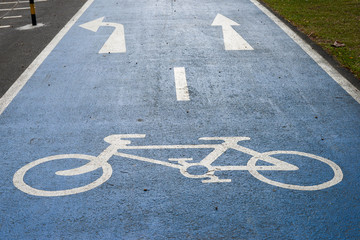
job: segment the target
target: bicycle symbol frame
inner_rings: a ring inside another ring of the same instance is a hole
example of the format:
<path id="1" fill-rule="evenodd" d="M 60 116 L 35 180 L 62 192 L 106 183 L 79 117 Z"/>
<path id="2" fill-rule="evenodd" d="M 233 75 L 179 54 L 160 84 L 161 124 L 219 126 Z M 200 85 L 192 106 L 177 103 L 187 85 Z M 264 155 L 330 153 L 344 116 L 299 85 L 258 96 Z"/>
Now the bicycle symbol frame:
<path id="1" fill-rule="evenodd" d="M 14 174 L 13 181 L 16 188 L 28 194 L 38 196 L 62 196 L 76 194 L 91 190 L 106 182 L 112 176 L 112 168 L 108 161 L 112 156 L 119 156 L 125 158 L 152 163 L 173 168 L 178 169 L 182 175 L 188 178 L 194 178 L 203 179 L 202 183 L 216 183 L 231 182 L 231 179 L 221 179 L 214 173 L 220 171 L 233 171 L 246 170 L 257 179 L 271 185 L 288 189 L 308 191 L 313 191 L 328 188 L 337 184 L 342 181 L 343 175 L 341 168 L 331 160 L 311 154 L 297 151 L 272 151 L 260 153 L 251 149 L 238 145 L 238 142 L 251 139 L 248 137 L 204 137 L 198 139 L 206 141 L 221 140 L 223 143 L 213 144 L 179 145 L 159 145 L 137 146 L 130 146 L 131 141 L 127 139 L 140 138 L 145 138 L 146 134 L 119 134 L 106 137 L 103 140 L 110 144 L 104 151 L 97 156 L 86 155 L 82 154 L 72 154 L 56 155 L 43 158 L 34 161 L 22 167 Z M 56 175 L 65 176 L 73 176 L 87 173 L 102 168 L 102 175 L 95 181 L 87 185 L 71 189 L 50 191 L 37 189 L 30 186 L 24 182 L 24 177 L 28 170 L 40 164 L 61 159 L 79 159 L 90 161 L 83 166 L 72 169 L 54 172 Z M 268 179 L 259 173 L 259 171 L 295 171 L 299 169 L 298 166 L 282 161 L 270 155 L 287 154 L 297 155 L 314 159 L 322 162 L 330 166 L 334 173 L 333 179 L 317 185 L 306 186 L 289 184 L 283 183 Z M 118 150 L 124 150 L 127 149 L 214 149 L 203 159 L 197 163 L 192 163 L 192 158 L 170 158 L 168 162 L 121 152 Z M 213 162 L 230 149 L 236 150 L 252 156 L 245 166 L 213 166 Z M 190 168 L 199 166 L 208 170 L 205 173 L 196 175 L 188 172 Z M 256 165 L 258 160 L 264 161 L 272 165 L 260 166 Z"/>

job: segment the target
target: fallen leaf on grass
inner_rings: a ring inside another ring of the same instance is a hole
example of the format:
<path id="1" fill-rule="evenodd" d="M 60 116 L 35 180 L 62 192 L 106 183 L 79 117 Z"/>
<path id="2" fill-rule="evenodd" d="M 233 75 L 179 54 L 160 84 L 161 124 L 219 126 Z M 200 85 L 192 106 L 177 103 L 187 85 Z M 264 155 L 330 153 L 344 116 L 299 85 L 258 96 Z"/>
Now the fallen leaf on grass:
<path id="1" fill-rule="evenodd" d="M 335 41 L 334 44 L 330 45 L 337 48 L 342 47 L 346 46 L 345 45 L 345 44 L 338 41 Z"/>

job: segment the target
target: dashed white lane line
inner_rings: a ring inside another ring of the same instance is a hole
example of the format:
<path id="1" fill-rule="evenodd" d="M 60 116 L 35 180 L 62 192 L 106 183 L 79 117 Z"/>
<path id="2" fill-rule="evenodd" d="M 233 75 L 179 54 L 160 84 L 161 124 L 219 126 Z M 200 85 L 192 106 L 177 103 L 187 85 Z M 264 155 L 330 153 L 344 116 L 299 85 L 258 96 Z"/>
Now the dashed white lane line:
<path id="1" fill-rule="evenodd" d="M 360 104 L 360 91 L 355 87 L 345 78 L 333 67 L 319 54 L 307 43 L 299 36 L 285 24 L 277 17 L 266 8 L 262 5 L 256 0 L 249 0 L 256 6 L 273 21 L 291 38 L 319 65 L 328 75 L 332 78 L 351 96 Z"/>
<path id="2" fill-rule="evenodd" d="M 4 26 L 0 26 L 0 29 L 4 28 L 8 28 L 12 26 L 8 25 L 2 25 Z"/>
<path id="3" fill-rule="evenodd" d="M 187 82 L 186 77 L 185 68 L 183 67 L 175 67 L 174 70 L 175 83 L 176 87 L 176 92 L 177 100 L 180 101 L 188 101 L 190 100 Z"/>
<path id="4" fill-rule="evenodd" d="M 53 39 L 37 57 L 14 83 L 9 89 L 0 99 L 0 116 L 3 112 L 31 77 L 42 63 L 52 51 L 65 35 L 75 23 L 88 8 L 92 4 L 94 0 L 88 0 L 78 12 L 70 20 L 60 31 Z"/>

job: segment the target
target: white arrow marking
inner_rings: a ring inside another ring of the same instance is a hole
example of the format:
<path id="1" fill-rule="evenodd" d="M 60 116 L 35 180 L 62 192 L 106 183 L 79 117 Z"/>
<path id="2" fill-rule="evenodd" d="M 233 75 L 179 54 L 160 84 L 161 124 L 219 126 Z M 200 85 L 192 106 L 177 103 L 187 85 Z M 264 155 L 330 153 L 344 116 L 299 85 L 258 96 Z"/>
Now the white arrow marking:
<path id="1" fill-rule="evenodd" d="M 115 29 L 103 46 L 100 50 L 99 53 L 122 53 L 126 52 L 125 36 L 124 31 L 124 27 L 122 24 L 107 22 L 103 22 L 104 17 L 102 17 L 86 23 L 85 23 L 79 26 L 81 27 L 94 32 L 97 32 L 100 26 L 108 26 L 115 27 Z"/>
<path id="2" fill-rule="evenodd" d="M 224 40 L 225 50 L 254 50 L 234 29 L 230 26 L 238 26 L 239 24 L 224 16 L 220 14 L 217 14 L 217 15 L 213 22 L 211 26 L 222 26 L 223 36 Z"/>

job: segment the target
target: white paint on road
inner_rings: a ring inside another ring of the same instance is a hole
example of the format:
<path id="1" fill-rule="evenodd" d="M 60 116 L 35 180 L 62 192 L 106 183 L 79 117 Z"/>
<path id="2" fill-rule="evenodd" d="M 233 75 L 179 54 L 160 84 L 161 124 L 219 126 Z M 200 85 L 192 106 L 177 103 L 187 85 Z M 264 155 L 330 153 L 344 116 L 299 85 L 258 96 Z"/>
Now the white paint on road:
<path id="1" fill-rule="evenodd" d="M 225 50 L 229 51 L 230 50 L 255 50 L 231 27 L 233 26 L 238 26 L 239 24 L 228 18 L 220 14 L 217 14 L 211 26 L 222 26 L 224 44 L 225 46 Z"/>
<path id="2" fill-rule="evenodd" d="M 328 75 L 332 78 L 351 96 L 360 104 L 360 91 L 355 87 L 344 77 L 333 67 L 318 53 L 307 43 L 292 30 L 284 23 L 272 13 L 268 9 L 262 5 L 256 0 L 249 0 L 256 6 L 273 21 L 291 38 L 319 65 Z"/>
<path id="3" fill-rule="evenodd" d="M 10 8 L 4 9 L 0 9 L 0 11 L 6 11 L 21 10 L 26 10 L 31 8 L 29 7 L 23 7 L 19 8 L 12 8 L 8 9 Z"/>
<path id="4" fill-rule="evenodd" d="M 174 69 L 174 73 L 176 88 L 176 92 L 177 100 L 180 101 L 188 101 L 190 100 L 187 82 L 186 77 L 185 68 L 183 67 L 175 67 Z"/>
<path id="5" fill-rule="evenodd" d="M 9 89 L 0 99 L 0 116 L 3 112 L 20 91 L 35 72 L 60 41 L 75 23 L 88 8 L 92 4 L 94 0 L 88 0 L 78 12 L 69 21 L 53 39 L 38 56 L 20 76 Z"/>
<path id="6" fill-rule="evenodd" d="M 29 1 L 9 1 L 7 2 L 0 2 L 0 5 L 14 4 L 23 3 L 29 3 Z M 35 0 L 34 2 L 36 3 L 37 2 L 45 2 L 48 0 Z"/>
<path id="7" fill-rule="evenodd" d="M 102 17 L 81 25 L 79 26 L 83 28 L 94 32 L 97 32 L 100 26 L 110 26 L 115 27 L 114 31 L 113 32 L 100 50 L 99 53 L 125 53 L 126 51 L 125 35 L 124 31 L 124 27 L 122 24 L 109 22 L 103 22 L 104 18 L 105 17 Z"/>
<path id="8" fill-rule="evenodd" d="M 109 180 L 112 174 L 112 168 L 108 161 L 114 156 L 118 156 L 144 162 L 152 163 L 177 169 L 179 169 L 181 174 L 187 178 L 202 179 L 202 183 L 222 183 L 231 182 L 231 179 L 219 178 L 214 172 L 227 171 L 247 171 L 259 180 L 269 184 L 287 189 L 306 191 L 315 191 L 331 187 L 341 182 L 343 178 L 343 174 L 341 168 L 335 163 L 328 159 L 322 157 L 307 153 L 295 151 L 271 151 L 261 153 L 237 144 L 242 141 L 251 139 L 247 137 L 204 137 L 198 139 L 204 141 L 223 141 L 222 143 L 212 144 L 180 145 L 157 145 L 131 146 L 130 138 L 144 138 L 146 134 L 114 134 L 103 139 L 111 144 L 101 153 L 97 157 L 89 155 L 79 154 L 72 154 L 54 155 L 36 160 L 25 165 L 16 172 L 13 177 L 13 183 L 15 187 L 24 192 L 31 195 L 47 197 L 63 196 L 81 193 L 88 191 L 97 187 Z M 27 172 L 33 168 L 44 163 L 65 159 L 76 159 L 90 161 L 84 165 L 71 169 L 55 172 L 56 175 L 65 176 L 74 176 L 86 173 L 102 168 L 102 173 L 101 177 L 87 185 L 70 189 L 60 190 L 43 190 L 32 187 L 25 182 L 24 178 Z M 332 169 L 334 175 L 331 180 L 325 179 L 324 182 L 316 185 L 296 185 L 279 182 L 269 179 L 262 175 L 263 171 L 296 171 L 300 169 L 297 166 L 281 160 L 272 155 L 292 155 L 304 157 L 322 162 Z M 193 158 L 168 158 L 171 163 L 157 159 L 130 154 L 121 151 L 121 150 L 137 149 L 140 150 L 151 149 L 155 149 L 159 150 L 164 149 L 193 149 L 197 150 L 204 149 L 212 150 L 199 162 L 193 162 Z M 246 165 L 214 165 L 212 164 L 228 150 L 233 150 L 245 153 L 251 156 Z M 192 173 L 187 170 L 196 167 L 202 167 L 205 171 L 198 173 Z M 257 165 L 258 161 L 266 162 L 270 165 Z M 177 68 L 182 74 L 184 68 Z"/>
<path id="9" fill-rule="evenodd" d="M 4 19 L 8 19 L 21 18 L 22 16 L 23 15 L 19 15 L 15 16 L 6 16 L 2 18 Z"/>
<path id="10" fill-rule="evenodd" d="M 29 24 L 28 24 L 24 26 L 17 28 L 15 29 L 20 30 L 29 30 L 45 26 L 46 25 L 42 23 L 38 23 L 38 24 L 34 26 L 35 25 Z"/>

